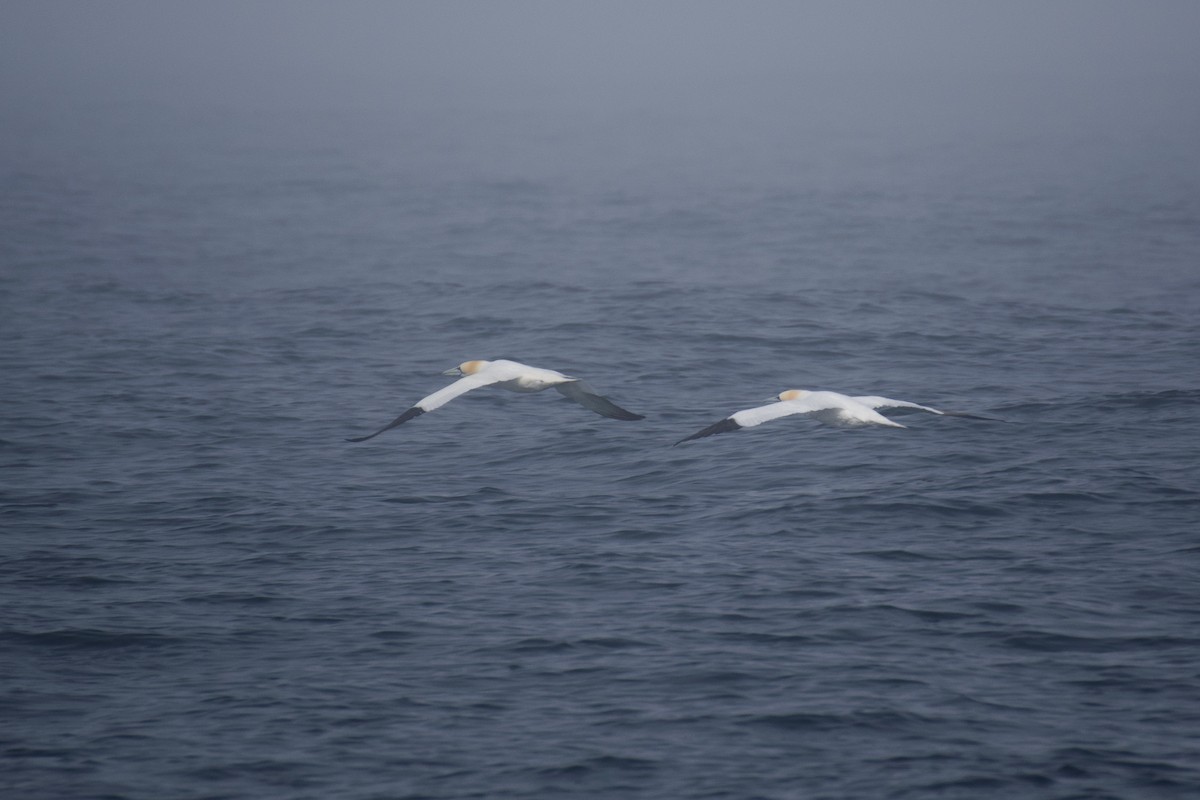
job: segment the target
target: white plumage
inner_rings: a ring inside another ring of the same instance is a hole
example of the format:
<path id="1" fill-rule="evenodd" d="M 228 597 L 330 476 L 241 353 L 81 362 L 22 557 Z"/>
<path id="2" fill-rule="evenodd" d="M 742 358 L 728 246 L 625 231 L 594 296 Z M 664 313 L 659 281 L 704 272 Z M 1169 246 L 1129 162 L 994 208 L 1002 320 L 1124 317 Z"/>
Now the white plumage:
<path id="1" fill-rule="evenodd" d="M 980 419 L 993 419 L 965 413 L 945 411 L 905 401 L 878 396 L 850 396 L 830 391 L 787 390 L 778 394 L 778 402 L 739 411 L 676 443 L 759 425 L 778 418 L 795 415 L 806 415 L 828 425 L 843 427 L 874 425 L 901 428 L 905 426 L 882 415 L 875 409 L 886 408 L 906 409 L 946 416 L 956 416 Z"/>
<path id="2" fill-rule="evenodd" d="M 443 374 L 461 376 L 459 380 L 423 398 L 389 424 L 366 436 L 348 439 L 353 442 L 365 441 L 420 415 L 437 409 L 464 393 L 486 386 L 494 386 L 511 391 L 525 393 L 538 392 L 552 387 L 569 399 L 602 416 L 622 420 L 639 420 L 645 417 L 625 410 L 596 392 L 580 380 L 552 370 L 538 368 L 513 361 L 500 359 L 496 360 L 474 360 L 465 362 Z"/>

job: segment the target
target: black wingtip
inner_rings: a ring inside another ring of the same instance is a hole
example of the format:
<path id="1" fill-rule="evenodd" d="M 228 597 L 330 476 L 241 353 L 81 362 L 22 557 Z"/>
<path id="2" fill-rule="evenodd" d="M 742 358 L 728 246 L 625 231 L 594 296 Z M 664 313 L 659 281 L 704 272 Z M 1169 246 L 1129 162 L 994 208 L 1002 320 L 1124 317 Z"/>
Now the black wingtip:
<path id="1" fill-rule="evenodd" d="M 403 413 L 389 424 L 370 434 L 362 437 L 351 438 L 347 438 L 346 441 L 356 443 L 365 441 L 371 439 L 420 415 L 425 413 L 424 409 L 414 406 Z"/>
<path id="2" fill-rule="evenodd" d="M 742 426 L 729 417 L 711 425 L 700 431 L 677 442 L 672 446 L 676 446 L 685 442 L 725 432 L 739 430 Z"/>

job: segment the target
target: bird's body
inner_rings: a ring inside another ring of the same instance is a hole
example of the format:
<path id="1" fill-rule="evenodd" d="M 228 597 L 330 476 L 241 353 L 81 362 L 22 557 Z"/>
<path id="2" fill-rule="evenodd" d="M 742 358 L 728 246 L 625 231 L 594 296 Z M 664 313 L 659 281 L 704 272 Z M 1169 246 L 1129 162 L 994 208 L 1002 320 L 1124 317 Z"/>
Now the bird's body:
<path id="1" fill-rule="evenodd" d="M 777 401 L 766 405 L 739 411 L 677 443 L 749 427 L 753 427 L 778 418 L 795 415 L 805 415 L 825 424 L 840 427 L 855 427 L 871 425 L 899 428 L 907 427 L 880 414 L 876 409 L 893 408 L 924 412 L 942 416 L 957 416 L 981 419 L 991 419 L 970 414 L 944 411 L 914 403 L 877 396 L 850 396 L 830 391 L 787 390 L 779 394 Z"/>
<path id="2" fill-rule="evenodd" d="M 420 415 L 437 409 L 459 396 L 476 388 L 492 386 L 520 393 L 534 393 L 553 387 L 569 399 L 605 417 L 622 420 L 637 420 L 645 418 L 617 406 L 578 379 L 556 371 L 529 366 L 515 361 L 499 359 L 468 361 L 442 374 L 461 376 L 459 380 L 423 398 L 389 424 L 369 435 L 347 440 L 354 442 L 365 441 Z"/>
<path id="3" fill-rule="evenodd" d="M 538 392 L 548 388 L 578 380 L 553 370 L 533 367 L 507 360 L 498 360 L 489 362 L 483 373 L 489 377 L 500 378 L 493 385 L 500 388 L 515 392 L 526 393 Z"/>

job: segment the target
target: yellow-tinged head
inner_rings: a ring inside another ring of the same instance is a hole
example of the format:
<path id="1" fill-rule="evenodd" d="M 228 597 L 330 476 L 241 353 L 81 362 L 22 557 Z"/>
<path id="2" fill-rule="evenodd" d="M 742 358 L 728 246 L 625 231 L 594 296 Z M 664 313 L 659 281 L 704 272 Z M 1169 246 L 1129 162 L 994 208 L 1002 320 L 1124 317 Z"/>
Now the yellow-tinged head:
<path id="1" fill-rule="evenodd" d="M 441 374 L 455 376 L 463 376 L 475 374 L 491 362 L 484 360 L 473 360 L 464 362 L 457 367 L 445 371 Z"/>
<path id="2" fill-rule="evenodd" d="M 811 393 L 807 390 L 791 389 L 793 390 L 785 390 L 778 395 L 778 400 L 783 401 L 796 400 L 801 399 Z"/>

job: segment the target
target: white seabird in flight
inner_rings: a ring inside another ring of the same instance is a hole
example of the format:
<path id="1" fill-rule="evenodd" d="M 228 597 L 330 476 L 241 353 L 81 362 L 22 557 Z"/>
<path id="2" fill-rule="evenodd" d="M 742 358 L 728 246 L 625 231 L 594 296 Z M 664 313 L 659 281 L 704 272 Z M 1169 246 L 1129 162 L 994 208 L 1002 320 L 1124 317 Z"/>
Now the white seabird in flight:
<path id="1" fill-rule="evenodd" d="M 516 392 L 527 393 L 538 392 L 552 387 L 569 399 L 605 417 L 621 420 L 640 420 L 645 418 L 621 408 L 597 393 L 584 382 L 556 371 L 529 366 L 515 361 L 499 359 L 495 360 L 474 360 L 465 362 L 442 374 L 460 376 L 459 380 L 425 397 L 390 423 L 366 436 L 347 439 L 352 442 L 361 442 L 372 438 L 426 412 L 433 411 L 466 392 L 485 386 L 494 386 Z"/>
<path id="2" fill-rule="evenodd" d="M 807 415 L 825 424 L 842 427 L 873 425 L 902 428 L 907 427 L 880 414 L 876 409 L 896 408 L 941 415 L 998 421 L 994 418 L 960 412 L 946 411 L 905 401 L 876 396 L 850 396 L 828 391 L 787 390 L 777 395 L 777 401 L 767 405 L 739 411 L 712 425 L 681 440 L 676 444 L 721 433 L 759 425 L 778 418 L 793 415 Z"/>

